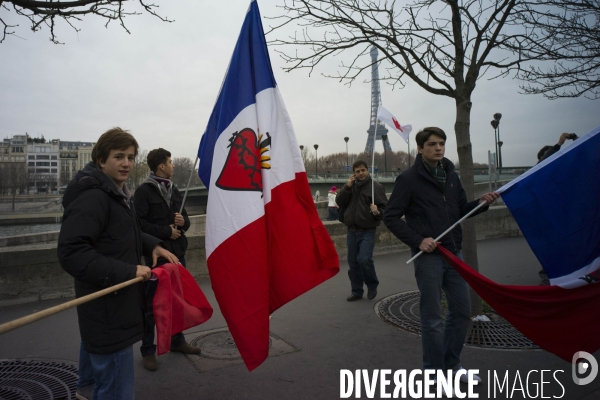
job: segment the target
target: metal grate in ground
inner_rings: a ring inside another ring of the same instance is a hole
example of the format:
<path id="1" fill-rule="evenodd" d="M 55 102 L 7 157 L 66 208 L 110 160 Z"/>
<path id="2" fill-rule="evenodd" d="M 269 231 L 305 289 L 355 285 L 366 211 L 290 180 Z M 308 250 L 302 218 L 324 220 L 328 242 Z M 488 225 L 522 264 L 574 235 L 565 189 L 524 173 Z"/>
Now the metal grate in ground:
<path id="1" fill-rule="evenodd" d="M 520 350 L 530 350 L 540 348 L 500 316 L 493 314 L 490 322 L 484 321 L 476 321 L 472 322 L 465 344 L 469 346 L 486 348 Z M 394 325 L 403 330 L 413 334 L 421 335 L 419 308 L 420 294 L 418 290 L 395 294 L 380 300 L 375 307 L 376 313 L 385 321 Z M 441 303 L 445 303 L 444 297 Z"/>
<path id="2" fill-rule="evenodd" d="M 64 361 L 57 361 L 26 359 L 0 360 L 0 399 L 7 400 L 66 400 L 75 399 L 76 383 L 78 376 L 77 364 Z"/>
<path id="3" fill-rule="evenodd" d="M 194 333 L 186 334 L 186 339 L 191 345 L 200 347 L 201 351 L 201 355 L 185 354 L 188 359 L 200 373 L 244 363 L 227 327 L 216 329 Z M 300 349 L 289 343 L 271 332 L 269 338 L 269 348 L 268 357 L 271 357 L 299 351 Z"/>

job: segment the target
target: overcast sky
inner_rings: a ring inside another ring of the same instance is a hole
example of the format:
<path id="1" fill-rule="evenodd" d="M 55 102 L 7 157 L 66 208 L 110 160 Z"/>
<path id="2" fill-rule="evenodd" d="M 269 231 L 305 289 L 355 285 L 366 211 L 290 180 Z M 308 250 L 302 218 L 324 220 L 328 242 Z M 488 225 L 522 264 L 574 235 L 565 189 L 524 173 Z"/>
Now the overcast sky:
<path id="1" fill-rule="evenodd" d="M 108 127 L 119 126 L 132 132 L 143 150 L 162 147 L 171 151 L 174 157 L 185 156 L 195 158 L 201 136 L 207 123 L 249 4 L 248 0 L 159 2 L 159 13 L 176 21 L 167 24 L 148 14 L 125 18 L 130 35 L 115 23 L 104 29 L 104 21 L 96 17 L 86 17 L 76 25 L 82 30 L 77 33 L 63 23 L 56 30 L 63 45 L 56 45 L 49 41 L 48 30 L 33 34 L 24 19 L 15 19 L 14 14 L 0 9 L 0 18 L 22 24 L 17 30 L 18 37 L 8 37 L 0 46 L 0 133 L 1 139 L 26 132 L 33 136 L 70 141 L 95 141 Z M 600 124 L 600 101 L 581 99 L 548 100 L 540 96 L 518 95 L 518 82 L 506 78 L 490 81 L 480 80 L 474 93 L 471 126 L 474 162 L 486 162 L 488 149 L 494 151 L 494 134 L 490 122 L 494 113 L 501 112 L 500 133 L 504 166 L 527 166 L 535 164 L 537 151 L 545 144 L 555 144 L 561 132 L 574 132 L 581 136 Z M 366 142 L 370 108 L 370 86 L 368 74 L 349 88 L 335 80 L 322 77 L 321 73 L 334 74 L 341 59 L 332 59 L 309 77 L 306 71 L 284 73 L 281 69 L 284 63 L 271 47 L 270 52 L 276 79 L 293 122 L 299 143 L 309 147 L 319 143 L 319 156 L 345 151 L 344 136 L 349 136 L 349 152 L 363 152 Z M 412 123 L 414 132 L 426 126 L 439 126 L 449 134 L 446 157 L 457 161 L 456 144 L 453 132 L 455 108 L 453 99 L 432 95 L 411 84 L 399 91 L 382 82 L 382 103 L 404 124 Z M 261 0 L 259 6 L 263 16 L 276 16 L 282 12 L 276 0 Z M 394 150 L 406 150 L 406 144 L 394 133 L 390 132 L 390 142 Z M 263 20 L 266 32 L 272 22 Z M 411 138 L 411 148 L 415 147 L 414 134 Z"/>

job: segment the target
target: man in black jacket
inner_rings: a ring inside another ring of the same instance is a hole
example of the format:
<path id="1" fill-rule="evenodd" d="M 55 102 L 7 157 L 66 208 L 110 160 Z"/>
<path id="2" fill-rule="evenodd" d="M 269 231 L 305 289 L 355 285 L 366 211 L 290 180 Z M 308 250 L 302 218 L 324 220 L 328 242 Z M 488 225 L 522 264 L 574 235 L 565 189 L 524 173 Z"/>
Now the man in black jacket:
<path id="1" fill-rule="evenodd" d="M 92 151 L 92 160 L 69 184 L 63 197 L 64 215 L 58 242 L 58 258 L 64 270 L 74 277 L 75 294 L 79 298 L 137 277 L 150 278 L 150 268 L 141 264 L 142 254 L 152 254 L 153 265 L 161 257 L 175 264 L 178 260 L 174 255 L 159 246 L 160 240 L 141 232 L 138 225 L 130 193 L 125 183 L 133 166 L 139 146 L 133 136 L 119 128 L 114 128 L 102 134 Z M 143 323 L 142 295 L 140 284 L 134 284 L 78 306 L 77 310 L 81 341 L 79 361 L 79 376 L 76 393 L 77 399 L 133 399 L 135 394 L 132 344 L 142 339 Z"/>
<path id="2" fill-rule="evenodd" d="M 148 152 L 147 163 L 151 171 L 148 177 L 135 192 L 134 202 L 142 231 L 163 240 L 167 249 L 177 256 L 181 265 L 186 266 L 185 253 L 188 245 L 185 232 L 191 225 L 185 208 L 179 213 L 182 203 L 182 198 L 180 193 L 170 180 L 174 172 L 174 165 L 171 159 L 171 153 L 163 148 L 159 148 Z M 150 280 L 145 283 L 146 307 L 144 335 L 141 348 L 144 367 L 151 371 L 156 371 L 158 367 L 155 354 L 154 333 L 155 324 L 152 303 L 157 287 L 157 280 Z M 171 338 L 171 351 L 189 354 L 200 354 L 200 349 L 186 343 L 183 333 L 178 333 Z"/>
<path id="3" fill-rule="evenodd" d="M 478 200 L 467 202 L 465 193 L 452 163 L 444 157 L 446 136 L 443 130 L 433 127 L 425 128 L 416 135 L 418 154 L 413 166 L 397 178 L 385 212 L 384 223 L 393 234 L 410 247 L 413 255 L 421 251 L 425 252 L 414 261 L 415 275 L 420 293 L 420 314 L 422 334 L 423 358 L 424 369 L 460 371 L 460 355 L 470 322 L 470 305 L 468 285 L 452 267 L 435 251 L 437 246 L 434 239 L 483 201 L 490 204 L 500 196 L 494 192 L 485 194 Z M 459 225 L 440 240 L 441 244 L 456 255 L 461 258 L 462 229 Z M 446 294 L 449 310 L 444 328 L 440 301 L 442 291 Z M 478 212 L 488 210 L 486 206 Z M 461 380 L 467 377 L 462 375 Z M 403 215 L 407 221 L 402 220 Z"/>
<path id="4" fill-rule="evenodd" d="M 347 301 L 353 301 L 361 299 L 364 293 L 363 284 L 368 288 L 367 298 L 371 300 L 376 297 L 379 282 L 376 273 L 372 257 L 375 240 L 376 227 L 380 224 L 387 201 L 383 186 L 377 182 L 373 181 L 369 174 L 366 162 L 359 160 L 352 165 L 354 173 L 336 196 L 336 202 L 340 208 L 345 208 L 343 222 L 348 227 L 347 238 L 347 245 L 349 269 L 348 273 L 351 284 L 351 294 L 347 297 Z M 372 194 L 374 184 L 374 201 Z"/>
<path id="5" fill-rule="evenodd" d="M 562 133 L 559 138 L 558 143 L 553 146 L 545 146 L 537 153 L 538 163 L 539 163 L 548 158 L 560 150 L 565 141 L 570 139 L 575 140 L 579 137 L 574 133 Z"/>

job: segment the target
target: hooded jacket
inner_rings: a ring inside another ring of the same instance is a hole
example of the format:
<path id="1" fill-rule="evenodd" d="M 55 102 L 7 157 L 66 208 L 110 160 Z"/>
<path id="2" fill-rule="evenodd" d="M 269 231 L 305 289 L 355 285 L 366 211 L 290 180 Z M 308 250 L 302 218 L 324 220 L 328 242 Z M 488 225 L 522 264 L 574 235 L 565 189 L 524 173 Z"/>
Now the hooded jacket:
<path id="1" fill-rule="evenodd" d="M 384 217 L 384 222 L 388 229 L 399 239 L 417 252 L 423 239 L 430 237 L 435 238 L 478 205 L 479 200 L 467 202 L 465 192 L 450 160 L 443 158 L 442 165 L 446 173 L 446 182 L 444 191 L 428 171 L 419 153 L 413 166 L 397 177 Z M 443 246 L 454 253 L 462 249 L 462 230 L 460 224 L 440 240 Z M 485 206 L 472 215 L 473 216 L 487 210 L 489 206 Z M 403 215 L 407 221 L 402 220 Z"/>
<path id="2" fill-rule="evenodd" d="M 77 298 L 90 294 L 136 277 L 137 265 L 141 265 L 141 257 L 144 252 L 150 252 L 161 241 L 140 231 L 132 202 L 119 190 L 114 182 L 90 161 L 75 177 L 69 184 L 63 197 L 64 215 L 58 242 L 58 258 L 63 269 L 74 277 L 75 294 Z M 135 284 L 78 306 L 77 311 L 82 344 L 88 352 L 99 354 L 111 353 L 125 348 L 142 339 L 143 328 L 142 292 L 140 284 Z"/>
<path id="3" fill-rule="evenodd" d="M 336 202 L 340 208 L 345 208 L 343 223 L 350 229 L 375 229 L 380 224 L 388 201 L 383 186 L 377 182 L 374 182 L 374 187 L 375 201 L 372 200 L 372 179 L 370 175 L 363 182 L 355 181 L 352 186 L 345 185 L 336 197 Z M 372 215 L 370 208 L 370 204 L 376 204 L 380 215 Z"/>
<path id="4" fill-rule="evenodd" d="M 161 193 L 158 182 L 149 176 L 136 190 L 134 196 L 134 200 L 136 211 L 142 231 L 164 241 L 165 248 L 174 254 L 178 257 L 184 256 L 188 245 L 187 239 L 184 232 L 190 228 L 190 221 L 185 208 L 181 212 L 184 219 L 184 226 L 180 229 L 181 236 L 174 240 L 170 239 L 172 232 L 170 225 L 174 223 L 174 214 L 180 210 L 182 202 L 182 196 L 176 187 L 171 183 L 172 191 L 170 202 L 166 201 Z"/>

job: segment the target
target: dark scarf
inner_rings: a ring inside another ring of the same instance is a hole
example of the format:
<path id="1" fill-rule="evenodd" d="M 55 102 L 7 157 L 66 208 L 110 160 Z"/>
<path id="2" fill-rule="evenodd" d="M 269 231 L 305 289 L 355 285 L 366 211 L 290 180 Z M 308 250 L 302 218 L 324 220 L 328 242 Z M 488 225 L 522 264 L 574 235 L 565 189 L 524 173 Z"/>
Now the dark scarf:
<path id="1" fill-rule="evenodd" d="M 428 171 L 436 181 L 440 187 L 443 193 L 445 190 L 446 181 L 447 179 L 446 172 L 444 169 L 441 161 L 440 160 L 435 168 L 428 164 L 424 159 L 423 163 Z"/>
<path id="2" fill-rule="evenodd" d="M 172 182 L 168 179 L 160 177 L 156 175 L 151 171 L 147 180 L 153 180 L 157 185 L 159 189 L 164 200 L 169 204 L 171 199 L 172 191 Z"/>

